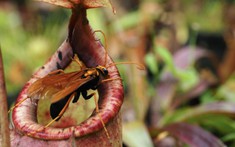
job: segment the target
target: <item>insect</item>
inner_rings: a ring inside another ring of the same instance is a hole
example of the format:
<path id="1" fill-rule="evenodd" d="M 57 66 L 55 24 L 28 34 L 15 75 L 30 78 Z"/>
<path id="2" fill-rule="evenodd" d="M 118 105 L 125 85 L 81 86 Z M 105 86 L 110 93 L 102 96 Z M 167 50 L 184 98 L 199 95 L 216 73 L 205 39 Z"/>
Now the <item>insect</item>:
<path id="1" fill-rule="evenodd" d="M 99 65 L 95 67 L 91 68 L 84 68 L 79 71 L 70 72 L 65 74 L 63 70 L 57 70 L 50 73 L 46 76 L 38 80 L 31 85 L 28 90 L 28 96 L 32 99 L 39 99 L 48 95 L 51 96 L 50 115 L 53 120 L 44 127 L 47 127 L 55 121 L 57 121 L 61 118 L 68 107 L 71 101 L 76 104 L 81 94 L 86 101 L 96 94 L 95 93 L 87 94 L 87 91 L 91 89 L 96 90 L 99 85 L 104 82 L 121 79 L 122 78 L 111 78 L 113 79 L 108 78 L 108 72 L 107 68 L 114 65 L 119 64 L 136 64 L 129 62 L 118 62 L 120 63 L 115 63 L 106 67 Z M 77 57 L 75 55 L 74 61 L 81 65 Z"/>
<path id="2" fill-rule="evenodd" d="M 32 99 L 39 99 L 48 95 L 51 96 L 50 115 L 53 120 L 48 124 L 45 126 L 47 127 L 52 123 L 59 120 L 62 116 L 68 107 L 70 102 L 75 103 L 77 102 L 81 94 L 85 100 L 87 100 L 91 98 L 96 93 L 92 93 L 88 95 L 87 92 L 89 89 L 96 90 L 98 86 L 103 80 L 103 79 L 107 79 L 108 74 L 108 70 L 103 66 L 99 65 L 93 68 L 86 68 L 79 70 L 81 71 L 76 71 L 68 73 L 64 73 L 62 70 L 58 70 L 48 74 L 48 75 L 38 80 L 31 85 L 28 90 L 28 96 Z M 78 59 L 74 58 L 73 60 L 80 64 Z"/>
<path id="3" fill-rule="evenodd" d="M 76 104 L 81 94 L 85 100 L 87 100 L 94 96 L 96 105 L 96 112 L 100 111 L 98 108 L 97 99 L 95 93 L 87 94 L 87 91 L 91 89 L 96 90 L 99 84 L 103 82 L 111 80 L 116 80 L 114 79 L 107 79 L 108 75 L 108 70 L 103 66 L 99 65 L 93 68 L 83 68 L 79 71 L 77 71 L 66 73 L 62 70 L 57 70 L 50 73 L 44 77 L 39 79 L 32 84 L 29 88 L 27 92 L 28 96 L 13 107 L 9 111 L 9 112 L 24 101 L 29 98 L 32 100 L 43 99 L 43 97 L 50 97 L 51 101 L 50 110 L 50 115 L 52 119 L 44 128 L 50 126 L 53 122 L 61 120 L 60 119 L 66 111 L 71 101 Z M 104 127 L 106 133 L 109 139 L 109 135 L 106 128 L 104 123 L 101 118 L 101 122 Z M 73 60 L 81 66 L 81 65 L 76 55 Z"/>
<path id="4" fill-rule="evenodd" d="M 50 115 L 52 119 L 45 127 L 45 128 L 49 126 L 54 122 L 60 120 L 63 115 L 66 111 L 71 101 L 76 104 L 81 94 L 85 100 L 87 100 L 94 96 L 96 100 L 95 92 L 88 95 L 87 91 L 91 89 L 96 90 L 101 83 L 113 80 L 119 80 L 122 78 L 118 78 L 112 79 L 108 78 L 108 72 L 107 68 L 119 64 L 136 64 L 131 62 L 121 62 L 112 64 L 107 66 L 103 66 L 99 65 L 95 67 L 89 68 L 85 68 L 81 64 L 76 55 L 72 60 L 81 66 L 81 70 L 72 72 L 66 73 L 62 70 L 56 70 L 50 73 L 44 77 L 39 79 L 32 84 L 27 91 L 28 97 L 24 99 L 8 111 L 10 111 L 20 104 L 28 98 L 32 100 L 42 99 L 43 97 L 50 96 L 51 101 L 50 110 Z M 102 120 L 101 121 L 107 134 L 105 126 Z M 99 111 L 97 105 L 96 107 L 96 111 Z M 143 66 L 138 64 L 136 65 Z M 106 64 L 106 59 L 105 62 Z"/>

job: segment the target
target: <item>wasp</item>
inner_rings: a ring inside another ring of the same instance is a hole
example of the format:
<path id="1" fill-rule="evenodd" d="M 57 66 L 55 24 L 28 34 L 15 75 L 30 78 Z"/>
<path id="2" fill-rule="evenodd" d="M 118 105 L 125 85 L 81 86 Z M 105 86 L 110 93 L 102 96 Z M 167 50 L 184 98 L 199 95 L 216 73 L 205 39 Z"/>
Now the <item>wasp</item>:
<path id="1" fill-rule="evenodd" d="M 53 71 L 44 77 L 40 78 L 33 83 L 28 89 L 27 94 L 27 98 L 26 98 L 19 102 L 9 110 L 9 112 L 13 109 L 19 105 L 24 101 L 29 98 L 32 100 L 37 100 L 42 99 L 45 97 L 50 97 L 51 101 L 50 108 L 50 115 L 52 119 L 45 127 L 45 128 L 51 125 L 54 121 L 59 121 L 69 106 L 70 102 L 75 103 L 79 100 L 81 94 L 85 100 L 87 100 L 94 96 L 96 102 L 95 92 L 88 95 L 88 90 L 96 90 L 101 83 L 113 80 L 121 80 L 121 78 L 109 78 L 108 68 L 115 65 L 120 64 L 136 64 L 141 70 L 145 68 L 140 64 L 135 63 L 131 62 L 122 62 L 114 63 L 110 65 L 106 66 L 98 65 L 95 67 L 87 68 L 83 66 L 76 55 L 71 59 L 74 61 L 81 67 L 81 70 L 72 72 L 66 73 L 61 69 Z M 96 110 L 98 113 L 98 107 L 96 103 Z M 101 119 L 102 124 L 107 132 L 104 124 Z M 106 64 L 106 59 L 105 62 Z"/>
<path id="2" fill-rule="evenodd" d="M 34 100 L 42 99 L 45 97 L 50 97 L 51 101 L 50 108 L 50 115 L 52 119 L 44 128 L 50 126 L 53 122 L 61 120 L 60 119 L 66 111 L 71 101 L 75 103 L 79 100 L 80 94 L 82 95 L 85 100 L 87 100 L 94 96 L 96 105 L 96 111 L 99 111 L 96 97 L 94 92 L 88 95 L 87 91 L 91 89 L 96 90 L 101 83 L 107 81 L 116 79 L 108 79 L 108 69 L 104 66 L 99 65 L 92 68 L 83 68 L 79 71 L 75 71 L 66 73 L 62 70 L 57 70 L 53 71 L 44 77 L 39 79 L 32 84 L 29 88 L 27 92 L 27 97 L 18 103 L 9 110 L 9 112 L 24 101 L 29 98 L 33 101 Z M 81 67 L 81 64 L 76 55 L 73 60 L 77 62 Z M 103 121 L 101 119 L 101 122 L 105 129 L 106 134 L 109 137 Z M 116 78 L 119 79 L 121 78 Z"/>
<path id="3" fill-rule="evenodd" d="M 28 98 L 32 100 L 42 99 L 42 98 L 47 96 L 51 96 L 50 115 L 54 122 L 59 120 L 64 114 L 68 107 L 70 102 L 75 103 L 77 102 L 81 94 L 85 100 L 90 99 L 96 93 L 87 94 L 87 90 L 96 90 L 101 83 L 113 80 L 117 80 L 122 78 L 108 79 L 108 67 L 119 64 L 137 64 L 130 62 L 118 62 L 120 63 L 115 63 L 106 67 L 101 65 L 91 68 L 83 68 L 79 71 L 75 71 L 66 73 L 62 70 L 57 70 L 53 71 L 44 77 L 39 79 L 32 84 L 29 88 L 27 92 L 28 96 L 9 110 L 9 112 Z M 82 66 L 76 55 L 73 60 Z M 143 69 L 142 65 L 137 65 L 142 69 Z M 51 122 L 45 126 L 47 127 L 53 122 Z"/>
<path id="4" fill-rule="evenodd" d="M 54 122 L 60 120 L 64 113 L 68 107 L 70 102 L 75 103 L 77 102 L 81 94 L 85 100 L 90 99 L 96 93 L 92 93 L 88 95 L 87 91 L 91 89 L 96 90 L 98 86 L 103 82 L 111 80 L 116 80 L 114 79 L 108 79 L 108 69 L 104 66 L 99 65 L 92 68 L 83 68 L 79 71 L 75 71 L 66 73 L 62 70 L 57 70 L 53 71 L 44 77 L 40 78 L 31 85 L 28 89 L 27 93 L 27 97 L 10 109 L 9 112 L 28 98 L 34 100 L 43 99 L 44 97 L 51 96 L 50 115 Z M 76 55 L 73 59 L 76 62 L 82 67 L 79 60 Z M 50 125 L 53 122 L 50 122 L 46 127 Z"/>
<path id="5" fill-rule="evenodd" d="M 107 137 L 110 138 L 109 134 L 102 119 L 99 115 L 99 110 L 95 93 L 92 93 L 88 95 L 87 91 L 91 89 L 92 90 L 96 90 L 101 83 L 107 82 L 113 80 L 121 80 L 121 78 L 109 78 L 108 68 L 115 65 L 120 64 L 137 64 L 139 69 L 143 70 L 144 68 L 142 65 L 130 62 L 122 62 L 114 63 L 105 67 L 106 66 L 99 65 L 95 67 L 89 68 L 84 68 L 79 61 L 76 55 L 73 60 L 75 61 L 82 67 L 80 71 L 75 71 L 66 73 L 62 70 L 57 70 L 53 71 L 44 77 L 40 78 L 31 85 L 28 89 L 27 93 L 27 97 L 19 102 L 9 110 L 9 112 L 13 109 L 19 105 L 24 101 L 29 98 L 32 100 L 42 99 L 45 97 L 51 97 L 50 111 L 50 115 L 52 119 L 44 128 L 50 126 L 53 122 L 61 120 L 60 119 L 66 111 L 69 106 L 70 102 L 75 103 L 79 100 L 80 94 L 82 95 L 85 100 L 87 100 L 94 96 L 96 107 L 96 111 L 105 130 Z"/>
<path id="6" fill-rule="evenodd" d="M 76 71 L 65 73 L 62 69 L 53 71 L 44 77 L 39 79 L 32 84 L 29 88 L 27 92 L 28 96 L 24 99 L 11 108 L 8 112 L 9 112 L 19 105 L 24 101 L 29 98 L 33 100 L 43 99 L 44 97 L 51 96 L 50 115 L 53 120 L 44 127 L 50 126 L 54 121 L 59 121 L 60 119 L 66 111 L 71 101 L 75 104 L 79 99 L 80 93 L 86 101 L 95 95 L 95 92 L 88 95 L 87 91 L 91 89 L 92 90 L 96 90 L 101 83 L 113 80 L 117 80 L 122 78 L 108 78 L 109 76 L 108 68 L 115 65 L 122 64 L 136 64 L 139 69 L 143 70 L 145 68 L 140 64 L 129 62 L 122 62 L 114 63 L 105 67 L 106 66 L 99 65 L 95 67 L 89 68 L 85 68 L 80 62 L 76 55 L 73 59 L 79 66 L 84 67 L 80 71 Z M 98 111 L 98 109 L 95 110 Z"/>

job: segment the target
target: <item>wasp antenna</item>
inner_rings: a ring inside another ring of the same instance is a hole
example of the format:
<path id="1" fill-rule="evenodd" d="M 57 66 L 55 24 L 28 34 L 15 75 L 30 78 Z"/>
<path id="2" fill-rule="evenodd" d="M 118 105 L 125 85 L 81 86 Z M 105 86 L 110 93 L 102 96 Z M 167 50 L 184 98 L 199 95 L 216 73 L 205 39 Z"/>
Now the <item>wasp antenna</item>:
<path id="1" fill-rule="evenodd" d="M 106 135 L 108 138 L 109 140 L 110 138 L 110 136 L 104 122 L 101 117 L 99 113 L 98 101 L 97 97 L 95 93 L 91 93 L 94 95 L 94 99 L 96 107 L 96 113 L 98 114 L 98 118 L 99 117 L 105 131 Z"/>
<path id="2" fill-rule="evenodd" d="M 104 47 L 106 52 L 105 55 L 106 53 L 105 58 L 105 65 L 106 67 L 107 60 L 107 56 L 108 56 L 107 52 L 107 48 L 106 37 L 104 32 L 100 30 L 95 30 L 94 33 L 98 32 L 102 34 L 104 38 Z"/>
<path id="3" fill-rule="evenodd" d="M 96 30 L 92 33 L 101 33 L 103 35 L 104 39 L 104 45 L 106 51 L 107 48 L 106 37 L 104 32 L 100 30 Z"/>
<path id="4" fill-rule="evenodd" d="M 106 68 L 108 68 L 115 65 L 126 64 L 132 64 L 136 65 L 139 70 L 145 70 L 146 69 L 144 65 L 139 63 L 131 62 L 115 62 L 117 63 L 113 63 L 107 66 Z"/>
<path id="5" fill-rule="evenodd" d="M 62 116 L 59 115 L 58 116 L 48 123 L 45 127 L 46 129 L 48 127 L 58 119 Z"/>

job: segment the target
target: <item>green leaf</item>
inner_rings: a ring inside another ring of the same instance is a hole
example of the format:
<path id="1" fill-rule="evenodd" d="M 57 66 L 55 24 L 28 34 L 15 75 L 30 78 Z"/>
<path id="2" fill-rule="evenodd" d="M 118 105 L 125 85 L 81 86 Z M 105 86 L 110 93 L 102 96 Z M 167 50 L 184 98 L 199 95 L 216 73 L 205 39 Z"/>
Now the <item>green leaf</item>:
<path id="1" fill-rule="evenodd" d="M 155 75 L 158 73 L 158 66 L 157 61 L 154 55 L 150 53 L 149 53 L 147 54 L 146 54 L 145 58 L 145 62 L 147 66 L 148 66 L 150 71 Z"/>
<path id="2" fill-rule="evenodd" d="M 213 102 L 215 103 L 210 103 L 202 105 L 197 107 L 191 108 L 180 109 L 174 112 L 168 114 L 163 117 L 160 123 L 160 125 L 164 125 L 169 124 L 175 122 L 179 122 L 188 121 L 194 119 L 194 120 L 200 117 L 202 117 L 209 114 L 220 115 L 222 114 L 226 116 L 231 116 L 235 115 L 235 103 L 217 102 Z"/>
<path id="3" fill-rule="evenodd" d="M 190 89 L 195 85 L 197 84 L 199 79 L 198 80 L 198 75 L 196 71 L 194 70 L 196 69 L 191 68 L 190 69 L 182 70 L 177 70 L 177 77 L 178 77 L 180 81 L 179 85 L 180 83 L 180 88 L 184 91 L 186 91 Z"/>
<path id="4" fill-rule="evenodd" d="M 148 147 L 152 147 L 154 146 L 152 142 L 148 131 L 146 127 L 143 122 L 137 121 L 133 121 L 135 122 L 129 122 L 124 124 L 123 127 L 123 140 L 126 145 L 132 147 L 141 147 L 145 146 Z"/>
<path id="5" fill-rule="evenodd" d="M 227 135 L 222 138 L 222 141 L 226 142 L 230 141 L 234 141 L 235 139 L 235 133 L 231 133 Z"/>
<path id="6" fill-rule="evenodd" d="M 215 101 L 215 97 L 212 91 L 210 90 L 206 90 L 208 91 L 204 91 L 206 92 L 202 94 L 200 98 L 201 103 L 203 104 L 210 103 Z"/>
<path id="7" fill-rule="evenodd" d="M 235 79 L 233 75 L 231 78 L 227 80 L 227 82 L 220 86 L 218 90 L 217 91 L 216 95 L 215 95 L 217 99 L 225 99 L 227 101 L 235 102 Z"/>
<path id="8" fill-rule="evenodd" d="M 234 120 L 233 120 L 227 116 L 219 115 L 204 115 L 205 117 L 201 119 L 199 119 L 199 117 L 196 118 L 198 123 L 202 124 L 205 128 L 208 128 L 212 130 L 216 130 L 216 132 L 218 132 L 223 135 L 225 135 L 235 132 L 235 124 Z"/>
<path id="9" fill-rule="evenodd" d="M 131 12 L 127 13 L 123 16 L 116 20 L 111 24 L 113 24 L 113 28 L 116 28 L 116 30 L 120 30 L 121 29 L 126 30 L 130 28 L 132 28 L 136 26 L 140 23 L 141 17 L 139 11 L 133 11 L 135 12 Z"/>
<path id="10" fill-rule="evenodd" d="M 167 125 L 172 123 L 179 122 L 183 121 L 185 119 L 185 115 L 189 114 L 191 112 L 191 108 L 182 108 L 180 109 L 179 109 L 173 112 L 170 112 L 164 115 L 160 121 L 159 120 L 159 125 L 160 127 L 163 126 Z"/>
<path id="11" fill-rule="evenodd" d="M 167 67 L 172 73 L 175 77 L 177 77 L 177 73 L 175 68 L 174 63 L 172 56 L 169 51 L 165 48 L 164 47 L 154 46 L 154 50 L 156 54 L 160 55 L 164 62 L 166 63 Z"/>

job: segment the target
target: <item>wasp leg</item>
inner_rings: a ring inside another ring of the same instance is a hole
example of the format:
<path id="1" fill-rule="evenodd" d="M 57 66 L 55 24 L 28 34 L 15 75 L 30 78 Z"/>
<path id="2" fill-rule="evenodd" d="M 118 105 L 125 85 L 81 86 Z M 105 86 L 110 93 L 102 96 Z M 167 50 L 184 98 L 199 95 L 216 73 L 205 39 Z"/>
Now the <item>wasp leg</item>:
<path id="1" fill-rule="evenodd" d="M 98 114 L 98 118 L 99 117 L 105 131 L 107 137 L 110 139 L 110 136 L 104 122 L 101 116 L 100 115 L 99 111 L 98 102 L 97 95 L 94 93 L 90 94 L 93 95 L 94 95 L 94 99 L 96 107 L 96 113 Z"/>
<path id="2" fill-rule="evenodd" d="M 34 78 L 38 80 L 39 79 L 40 79 L 42 78 L 36 75 L 32 75 L 31 78 Z"/>
<path id="3" fill-rule="evenodd" d="M 81 91 L 82 95 L 86 101 L 87 100 L 89 99 L 95 94 L 93 93 L 89 95 L 87 95 L 87 91 L 82 91 L 82 93 Z"/>
<path id="4" fill-rule="evenodd" d="M 27 97 L 25 98 L 13 106 L 8 110 L 8 113 L 10 113 L 14 108 L 18 106 L 30 97 Z"/>
<path id="5" fill-rule="evenodd" d="M 62 73 L 63 73 L 65 72 L 61 69 L 60 69 L 53 71 L 47 74 L 50 75 L 54 75 Z"/>
<path id="6" fill-rule="evenodd" d="M 54 122 L 59 120 L 65 112 L 69 105 L 70 101 L 74 98 L 75 94 L 74 92 L 72 95 L 71 93 L 71 95 L 64 106 L 63 107 L 61 111 L 60 112 L 57 117 L 56 117 L 45 126 L 45 128 L 46 128 L 52 124 Z"/>
<path id="7" fill-rule="evenodd" d="M 77 55 L 76 53 L 74 56 L 74 58 L 70 58 L 74 61 L 80 66 L 81 70 L 85 69 L 86 67 L 82 64 Z"/>
<path id="8" fill-rule="evenodd" d="M 98 86 L 97 84 L 96 86 L 95 86 L 91 88 L 92 90 L 96 90 Z"/>
<path id="9" fill-rule="evenodd" d="M 80 91 L 76 92 L 75 93 L 74 98 L 72 102 L 72 103 L 76 103 L 78 100 L 80 96 Z"/>
<path id="10" fill-rule="evenodd" d="M 115 80 L 122 80 L 122 78 L 110 78 L 108 79 L 102 80 L 101 83 L 102 83 Z"/>

